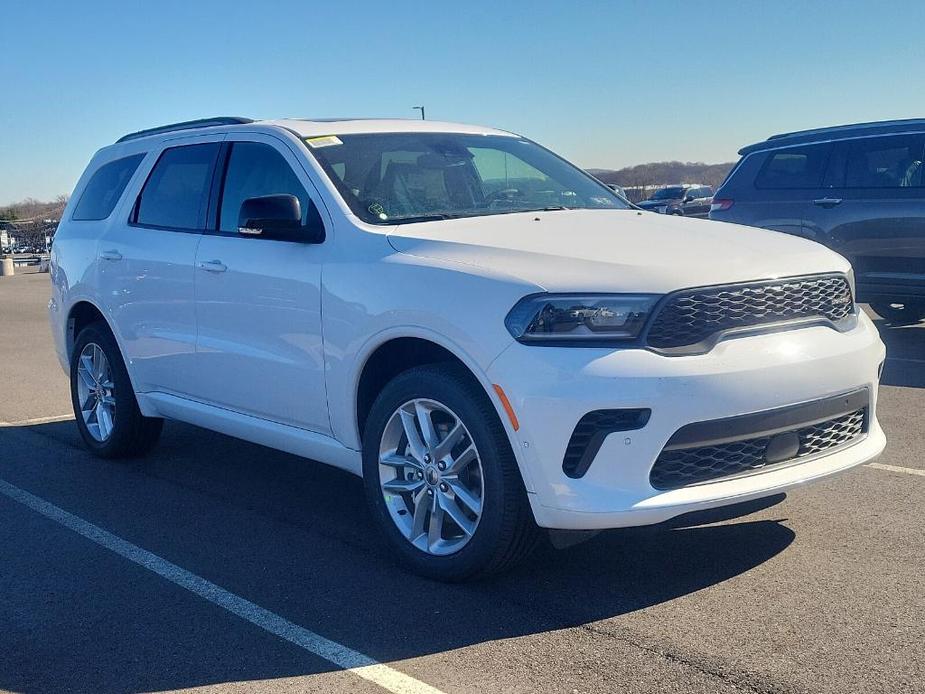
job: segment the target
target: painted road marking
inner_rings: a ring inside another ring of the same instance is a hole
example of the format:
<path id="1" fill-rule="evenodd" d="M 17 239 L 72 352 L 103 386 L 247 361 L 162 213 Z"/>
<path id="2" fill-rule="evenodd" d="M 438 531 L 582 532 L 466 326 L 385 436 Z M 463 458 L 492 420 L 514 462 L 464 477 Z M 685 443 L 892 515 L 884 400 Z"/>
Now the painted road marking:
<path id="1" fill-rule="evenodd" d="M 74 419 L 74 414 L 68 414 L 66 415 L 61 415 L 35 418 L 10 422 L 0 420 L 0 428 L 4 428 L 24 426 L 29 426 L 42 424 L 69 421 Z"/>
<path id="2" fill-rule="evenodd" d="M 379 662 L 368 656 L 324 637 L 300 626 L 168 561 L 5 481 L 0 478 L 0 493 L 113 552 L 267 631 L 362 678 L 396 694 L 443 694 L 440 690 Z"/>
<path id="3" fill-rule="evenodd" d="M 921 469 L 908 468 L 876 463 L 868 463 L 866 466 L 882 470 L 916 475 L 925 476 L 925 470 Z"/>

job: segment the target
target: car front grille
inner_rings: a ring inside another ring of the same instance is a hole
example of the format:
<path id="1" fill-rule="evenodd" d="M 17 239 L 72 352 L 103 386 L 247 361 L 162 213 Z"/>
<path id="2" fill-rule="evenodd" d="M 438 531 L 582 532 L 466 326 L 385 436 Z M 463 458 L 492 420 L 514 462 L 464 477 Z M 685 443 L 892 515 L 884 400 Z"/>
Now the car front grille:
<path id="1" fill-rule="evenodd" d="M 844 275 L 825 275 L 795 278 L 739 285 L 716 286 L 682 291 L 669 295 L 658 309 L 646 335 L 646 344 L 658 350 L 693 352 L 709 349 L 713 340 L 726 331 L 783 322 L 817 318 L 827 320 L 836 324 L 854 314 L 854 304 L 850 286 Z"/>
<path id="2" fill-rule="evenodd" d="M 715 480 L 779 465 L 783 465 L 846 445 L 860 439 L 866 431 L 867 408 L 863 407 L 851 412 L 820 422 L 780 432 L 708 445 L 680 448 L 667 447 L 659 456 L 650 473 L 650 483 L 654 488 L 664 490 L 674 489 Z M 788 435 L 793 437 L 794 447 L 793 454 L 779 459 L 768 460 L 768 455 L 774 441 Z"/>

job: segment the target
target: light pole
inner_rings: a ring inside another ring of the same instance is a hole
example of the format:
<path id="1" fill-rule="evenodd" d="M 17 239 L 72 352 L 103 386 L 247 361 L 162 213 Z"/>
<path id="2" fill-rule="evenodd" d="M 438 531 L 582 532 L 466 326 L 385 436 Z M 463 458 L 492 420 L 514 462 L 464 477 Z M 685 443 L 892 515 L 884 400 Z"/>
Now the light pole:
<path id="1" fill-rule="evenodd" d="M 421 119 L 425 121 L 425 110 L 424 106 L 415 106 L 414 105 L 413 110 L 420 110 L 421 114 Z"/>

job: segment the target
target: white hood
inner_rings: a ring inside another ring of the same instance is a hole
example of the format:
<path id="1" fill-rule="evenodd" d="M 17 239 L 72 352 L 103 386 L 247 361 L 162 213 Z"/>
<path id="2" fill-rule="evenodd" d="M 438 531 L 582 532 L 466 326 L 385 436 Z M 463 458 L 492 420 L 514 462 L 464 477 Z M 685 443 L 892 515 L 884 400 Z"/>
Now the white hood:
<path id="1" fill-rule="evenodd" d="M 389 234 L 390 243 L 398 251 L 411 255 L 462 263 L 506 274 L 536 284 L 550 292 L 638 292 L 663 293 L 684 288 L 836 271 L 847 272 L 850 266 L 847 260 L 818 243 L 777 232 L 719 222 L 671 217 L 633 210 L 568 210 L 533 213 L 519 213 L 400 225 Z"/>

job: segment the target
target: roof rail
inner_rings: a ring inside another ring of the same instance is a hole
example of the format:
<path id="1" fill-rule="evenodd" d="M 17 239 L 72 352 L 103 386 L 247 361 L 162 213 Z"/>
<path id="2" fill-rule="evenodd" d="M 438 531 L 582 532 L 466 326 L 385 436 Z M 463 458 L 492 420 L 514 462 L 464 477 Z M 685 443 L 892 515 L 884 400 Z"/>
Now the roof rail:
<path id="1" fill-rule="evenodd" d="M 215 117 L 211 118 L 201 119 L 180 122 L 134 132 L 125 135 L 116 141 L 118 143 L 153 135 L 177 131 L 225 125 L 243 124 L 255 122 L 253 119 L 241 117 Z"/>
<path id="2" fill-rule="evenodd" d="M 767 140 L 746 146 L 739 150 L 739 154 L 744 156 L 753 152 L 800 144 L 809 144 L 829 140 L 844 139 L 855 136 L 867 136 L 897 134 L 925 131 L 925 119 L 915 118 L 842 125 L 783 133 L 770 136 Z"/>
<path id="3" fill-rule="evenodd" d="M 883 121 L 867 122 L 810 129 L 777 134 L 768 137 L 768 140 L 773 140 L 790 137 L 840 131 L 841 130 L 864 129 L 868 128 L 897 126 L 908 125 L 921 125 L 925 124 L 925 119 L 917 118 L 910 119 L 899 119 Z"/>

